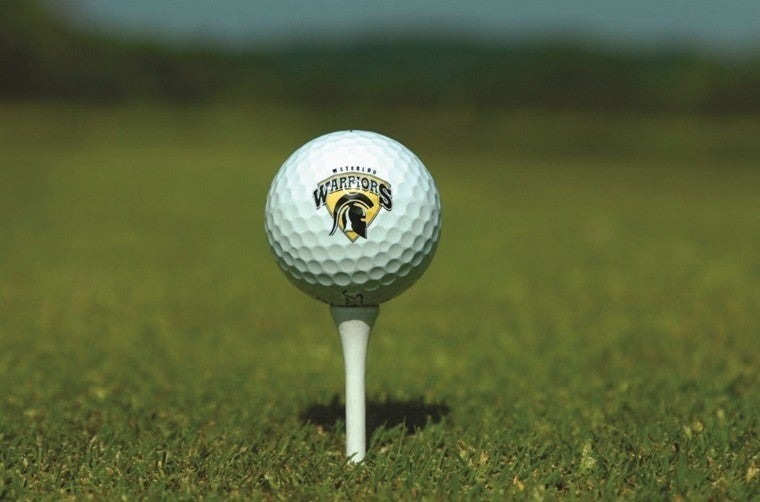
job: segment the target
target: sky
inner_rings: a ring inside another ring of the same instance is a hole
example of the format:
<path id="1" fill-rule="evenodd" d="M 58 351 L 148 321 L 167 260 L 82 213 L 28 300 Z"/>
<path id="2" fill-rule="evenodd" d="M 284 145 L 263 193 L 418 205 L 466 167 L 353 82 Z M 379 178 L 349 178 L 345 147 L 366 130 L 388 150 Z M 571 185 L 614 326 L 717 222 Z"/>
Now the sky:
<path id="1" fill-rule="evenodd" d="M 362 37 L 420 33 L 453 34 L 490 41 L 557 36 L 576 36 L 634 46 L 649 47 L 665 44 L 689 44 L 706 51 L 725 52 L 760 48 L 760 0 L 458 0 L 91 0 L 47 0 L 66 6 L 77 22 L 102 31 L 124 35 L 146 35 L 175 43 L 203 40 L 223 45 L 273 47 L 307 41 L 323 42 L 346 41 Z"/>

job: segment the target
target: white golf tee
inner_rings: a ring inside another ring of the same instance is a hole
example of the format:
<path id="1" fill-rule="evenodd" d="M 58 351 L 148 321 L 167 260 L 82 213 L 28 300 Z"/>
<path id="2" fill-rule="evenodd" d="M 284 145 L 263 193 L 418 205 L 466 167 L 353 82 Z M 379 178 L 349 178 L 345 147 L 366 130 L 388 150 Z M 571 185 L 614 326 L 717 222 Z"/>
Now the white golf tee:
<path id="1" fill-rule="evenodd" d="M 333 306 L 329 309 L 340 334 L 344 356 L 346 391 L 345 399 L 346 403 L 346 454 L 350 462 L 360 462 L 366 455 L 366 418 L 365 385 L 366 355 L 371 331 L 379 312 L 379 306 L 351 307 Z"/>

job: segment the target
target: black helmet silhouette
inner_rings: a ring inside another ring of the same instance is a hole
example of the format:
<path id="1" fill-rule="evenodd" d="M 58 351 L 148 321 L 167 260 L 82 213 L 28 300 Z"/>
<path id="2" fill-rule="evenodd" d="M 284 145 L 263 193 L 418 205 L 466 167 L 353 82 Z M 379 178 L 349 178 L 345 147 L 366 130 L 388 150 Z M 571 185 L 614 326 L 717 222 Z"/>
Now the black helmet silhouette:
<path id="1" fill-rule="evenodd" d="M 335 205 L 333 216 L 333 226 L 329 235 L 333 235 L 340 224 L 342 229 L 350 230 L 366 239 L 366 229 L 367 223 L 365 219 L 368 209 L 372 208 L 374 204 L 367 196 L 360 192 L 349 192 L 338 199 Z M 350 228 L 347 228 L 347 224 L 350 224 Z"/>

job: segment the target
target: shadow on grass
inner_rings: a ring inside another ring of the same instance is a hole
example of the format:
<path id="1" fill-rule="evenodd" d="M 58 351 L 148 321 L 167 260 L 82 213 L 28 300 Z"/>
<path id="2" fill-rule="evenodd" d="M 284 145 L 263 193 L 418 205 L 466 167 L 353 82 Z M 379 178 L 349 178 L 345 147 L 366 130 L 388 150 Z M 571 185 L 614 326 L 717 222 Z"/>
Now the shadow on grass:
<path id="1" fill-rule="evenodd" d="M 448 405 L 442 403 L 426 404 L 419 398 L 401 401 L 390 399 L 380 402 L 368 400 L 367 405 L 367 435 L 371 436 L 377 429 L 382 427 L 393 428 L 400 425 L 404 427 L 407 434 L 412 434 L 426 426 L 427 423 L 438 423 L 449 413 L 450 409 Z M 345 419 L 345 406 L 336 394 L 328 404 L 314 404 L 309 406 L 300 414 L 300 418 L 303 422 L 321 426 L 328 430 L 332 430 L 338 423 L 343 423 Z"/>

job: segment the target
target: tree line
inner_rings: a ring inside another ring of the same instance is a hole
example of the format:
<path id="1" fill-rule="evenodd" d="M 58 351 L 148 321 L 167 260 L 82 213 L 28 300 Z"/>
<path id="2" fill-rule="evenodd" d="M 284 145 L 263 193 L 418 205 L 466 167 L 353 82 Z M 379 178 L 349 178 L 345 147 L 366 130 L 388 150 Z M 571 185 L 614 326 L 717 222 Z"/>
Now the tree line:
<path id="1" fill-rule="evenodd" d="M 317 107 L 364 104 L 381 106 L 468 107 L 483 109 L 519 109 L 582 110 L 606 112 L 668 112 L 718 114 L 754 114 L 760 112 L 760 57 L 722 58 L 682 50 L 635 52 L 568 41 L 525 42 L 499 46 L 445 38 L 433 39 L 408 37 L 389 41 L 377 39 L 332 46 L 307 46 L 265 51 L 224 49 L 208 47 L 172 47 L 149 41 L 130 41 L 78 31 L 35 2 L 24 0 L 5 0 L 0 18 L 0 98 L 84 100 L 109 103 L 133 100 L 188 102 L 238 99 L 284 101 Z"/>

